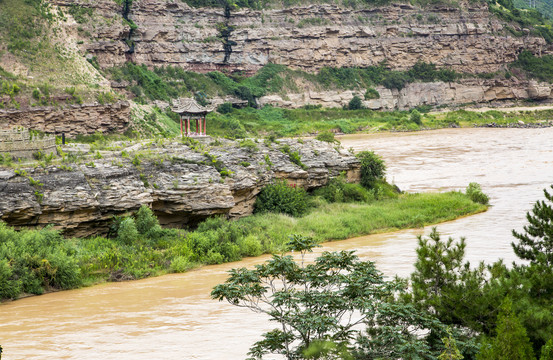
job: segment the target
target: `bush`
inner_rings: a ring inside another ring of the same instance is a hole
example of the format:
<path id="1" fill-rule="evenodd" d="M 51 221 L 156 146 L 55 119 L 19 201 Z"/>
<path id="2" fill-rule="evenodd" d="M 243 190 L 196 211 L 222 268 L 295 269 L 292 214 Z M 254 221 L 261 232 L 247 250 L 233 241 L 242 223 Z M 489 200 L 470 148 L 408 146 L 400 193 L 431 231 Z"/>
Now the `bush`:
<path id="1" fill-rule="evenodd" d="M 379 93 L 376 89 L 372 88 L 368 88 L 366 91 L 364 96 L 365 100 L 375 99 L 379 99 L 380 98 L 380 94 Z"/>
<path id="2" fill-rule="evenodd" d="M 479 203 L 484 205 L 488 205 L 489 201 L 489 197 L 485 194 L 483 193 L 479 184 L 473 182 L 471 183 L 470 183 L 466 189 L 466 195 L 474 202 Z"/>
<path id="3" fill-rule="evenodd" d="M 347 108 L 350 110 L 358 110 L 363 108 L 362 102 L 360 98 L 356 95 L 349 101 Z"/>
<path id="4" fill-rule="evenodd" d="M 219 112 L 221 114 L 227 114 L 232 112 L 233 108 L 231 103 L 229 102 L 225 102 L 217 107 L 217 112 Z"/>
<path id="5" fill-rule="evenodd" d="M 160 225 L 157 218 L 149 207 L 143 204 L 137 213 L 135 222 L 137 231 L 141 234 L 145 234 L 155 227 Z"/>
<path id="6" fill-rule="evenodd" d="M 418 125 L 422 125 L 421 115 L 419 111 L 415 109 L 411 111 L 410 117 L 410 121 L 415 123 Z"/>
<path id="7" fill-rule="evenodd" d="M 266 185 L 261 191 L 257 197 L 254 207 L 256 213 L 269 212 L 283 213 L 293 216 L 299 216 L 306 213 L 310 206 L 310 202 L 307 194 L 305 190 L 288 184 L 285 180 L 277 180 L 272 184 Z"/>
<path id="8" fill-rule="evenodd" d="M 367 203 L 373 201 L 374 197 L 371 192 L 370 192 L 359 184 L 352 184 L 345 182 L 345 176 L 341 175 L 341 176 L 330 180 L 327 186 L 320 188 L 315 191 L 315 195 L 322 197 L 329 202 L 363 202 Z"/>
<path id="9" fill-rule="evenodd" d="M 316 136 L 316 140 L 322 141 L 330 143 L 334 143 L 339 142 L 335 137 L 334 133 L 329 131 L 328 131 L 320 133 Z"/>
<path id="10" fill-rule="evenodd" d="M 124 219 L 120 224 L 117 233 L 117 238 L 123 243 L 129 245 L 137 241 L 139 237 L 139 235 L 134 219 L 129 217 Z"/>
<path id="11" fill-rule="evenodd" d="M 378 155 L 371 151 L 364 151 L 357 154 L 357 158 L 360 160 L 361 166 L 361 185 L 366 188 L 371 188 L 378 179 L 383 179 L 385 175 L 386 167 L 384 161 Z"/>

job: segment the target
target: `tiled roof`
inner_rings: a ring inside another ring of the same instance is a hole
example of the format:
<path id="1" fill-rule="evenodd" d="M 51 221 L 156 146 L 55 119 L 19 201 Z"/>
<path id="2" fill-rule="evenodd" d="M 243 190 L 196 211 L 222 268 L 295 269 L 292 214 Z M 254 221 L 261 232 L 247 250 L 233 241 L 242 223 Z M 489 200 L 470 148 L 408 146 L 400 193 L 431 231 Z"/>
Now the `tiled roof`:
<path id="1" fill-rule="evenodd" d="M 182 114 L 183 113 L 200 114 L 212 112 L 215 108 L 213 106 L 209 106 L 205 107 L 198 104 L 195 99 L 189 98 L 180 98 L 173 101 L 171 110 L 176 113 Z"/>

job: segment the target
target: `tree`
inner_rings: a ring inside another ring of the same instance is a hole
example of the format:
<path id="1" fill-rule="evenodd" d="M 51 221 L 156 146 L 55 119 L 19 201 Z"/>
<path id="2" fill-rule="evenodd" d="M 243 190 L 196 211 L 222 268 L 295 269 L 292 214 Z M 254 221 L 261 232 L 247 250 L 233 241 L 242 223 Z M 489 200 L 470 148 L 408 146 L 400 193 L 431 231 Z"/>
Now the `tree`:
<path id="1" fill-rule="evenodd" d="M 371 188 L 377 180 L 384 178 L 386 170 L 385 164 L 381 157 L 371 151 L 362 151 L 355 156 L 360 160 L 361 166 L 361 185 L 367 188 Z"/>
<path id="2" fill-rule="evenodd" d="M 541 352 L 540 360 L 553 360 L 553 338 L 549 339 L 546 344 L 542 347 Z M 1 351 L 1 346 L 0 349 Z"/>
<path id="3" fill-rule="evenodd" d="M 422 118 L 421 113 L 417 110 L 415 109 L 411 111 L 410 116 L 410 121 L 415 123 L 418 125 L 422 125 Z"/>
<path id="4" fill-rule="evenodd" d="M 230 270 L 230 275 L 224 284 L 216 285 L 211 294 L 212 298 L 269 315 L 270 319 L 279 323 L 279 327 L 263 334 L 263 339 L 254 344 L 249 354 L 257 360 L 270 353 L 283 355 L 288 359 L 300 358 L 304 351 L 320 356 L 328 356 L 329 352 L 344 354 L 351 353 L 360 358 L 418 357 L 427 359 L 430 355 L 424 341 L 414 334 L 422 329 L 440 326 L 435 320 L 407 305 L 395 301 L 395 294 L 405 286 L 399 281 L 386 281 L 373 263 L 360 261 L 353 251 L 325 252 L 311 264 L 305 265 L 305 255 L 316 245 L 311 239 L 293 234 L 289 245 L 291 250 L 301 253 L 301 262 L 297 262 L 289 255 L 274 255 L 272 259 L 252 270 L 244 268 Z"/>
<path id="5" fill-rule="evenodd" d="M 506 298 L 503 303 L 500 310 L 496 331 L 496 336 L 490 340 L 485 340 L 480 351 L 477 356 L 477 360 L 531 360 L 535 358 L 531 343 L 526 333 L 526 330 L 512 309 L 512 303 L 510 299 Z"/>
<path id="6" fill-rule="evenodd" d="M 476 333 L 490 333 L 494 327 L 497 313 L 495 304 L 500 303 L 504 295 L 503 289 L 499 286 L 500 280 L 507 270 L 501 261 L 488 268 L 481 262 L 477 268 L 471 269 L 470 263 L 464 261 L 466 243 L 464 237 L 457 243 L 451 238 L 443 242 L 437 229 L 433 228 L 428 238 L 418 237 L 417 258 L 415 265 L 415 270 L 411 275 L 412 294 L 405 297 L 414 304 L 418 309 L 432 313 L 442 323 L 456 327 L 470 329 L 467 340 Z M 435 334 L 432 345 L 436 347 L 441 339 Z M 467 347 L 464 351 L 474 351 Z"/>
<path id="7" fill-rule="evenodd" d="M 551 204 L 553 203 L 553 195 L 549 193 L 545 188 L 544 193 L 546 201 L 540 200 L 536 202 L 531 212 L 527 212 L 528 225 L 524 226 L 524 233 L 519 233 L 513 229 L 512 235 L 519 240 L 519 244 L 512 243 L 513 250 L 520 259 L 528 260 L 532 263 L 542 263 L 550 267 L 553 266 L 553 209 Z"/>
<path id="8" fill-rule="evenodd" d="M 347 109 L 348 108 L 350 110 L 354 110 L 363 109 L 363 105 L 361 100 L 359 96 L 356 95 L 349 101 Z"/>
<path id="9" fill-rule="evenodd" d="M 461 360 L 464 358 L 457 347 L 456 342 L 451 333 L 451 329 L 447 329 L 448 336 L 441 339 L 443 343 L 445 348 L 443 352 L 438 356 L 438 360 Z"/>

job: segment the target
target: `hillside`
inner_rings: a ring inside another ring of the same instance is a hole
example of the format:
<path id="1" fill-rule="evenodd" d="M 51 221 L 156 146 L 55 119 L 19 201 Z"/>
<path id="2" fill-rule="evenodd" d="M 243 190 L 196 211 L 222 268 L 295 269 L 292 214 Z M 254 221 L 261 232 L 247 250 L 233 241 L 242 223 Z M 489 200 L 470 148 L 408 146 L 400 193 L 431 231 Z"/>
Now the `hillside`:
<path id="1" fill-rule="evenodd" d="M 98 125 L 84 132 L 107 131 L 109 121 L 121 123 L 121 119 L 130 115 L 135 129 L 142 132 L 148 123 L 161 132 L 176 131 L 173 114 L 152 114 L 152 102 L 160 100 L 166 104 L 176 97 L 193 96 L 201 102 L 246 102 L 251 106 L 271 105 L 289 108 L 305 106 L 342 107 L 356 95 L 363 98 L 363 106 L 376 110 L 406 110 L 420 106 L 434 107 L 525 100 L 547 100 L 552 98 L 549 78 L 532 73 L 519 59 L 520 53 L 547 60 L 553 51 L 550 22 L 536 11 L 517 10 L 510 2 L 394 2 L 368 3 L 361 1 L 346 1 L 337 6 L 334 2 L 292 1 L 239 1 L 235 3 L 197 0 L 50 0 L 1 0 L 0 5 L 0 109 L 0 124 L 11 124 L 26 116 L 26 109 L 41 107 L 56 109 L 72 106 L 96 106 L 95 112 L 106 114 Z M 33 119 L 40 123 L 63 116 L 61 109 L 54 118 L 49 111 L 33 112 Z M 126 100 L 132 100 L 130 113 Z"/>

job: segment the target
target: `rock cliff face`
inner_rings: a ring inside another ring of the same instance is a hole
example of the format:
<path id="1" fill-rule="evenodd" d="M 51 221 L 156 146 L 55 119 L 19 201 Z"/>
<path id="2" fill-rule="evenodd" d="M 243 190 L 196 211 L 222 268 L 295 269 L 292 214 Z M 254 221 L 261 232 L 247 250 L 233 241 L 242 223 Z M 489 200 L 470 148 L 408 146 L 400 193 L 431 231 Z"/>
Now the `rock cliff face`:
<path id="1" fill-rule="evenodd" d="M 49 133 L 55 133 L 59 134 L 64 133 L 69 136 L 92 134 L 96 132 L 107 133 L 115 132 L 120 133 L 124 132 L 128 126 L 130 121 L 130 105 L 126 100 L 112 104 L 103 105 L 97 104 L 73 105 L 66 107 L 59 108 L 55 107 L 38 107 L 21 110 L 0 110 L 0 128 L 10 128 L 14 126 L 22 126 L 29 129 L 38 130 Z"/>
<path id="2" fill-rule="evenodd" d="M 399 4 L 371 9 L 346 9 L 331 5 L 313 5 L 264 11 L 243 10 L 231 12 L 230 18 L 225 18 L 223 10 L 206 8 L 194 9 L 179 0 L 134 0 L 128 17 L 139 27 L 133 31 L 121 20 L 122 8 L 112 0 L 51 0 L 61 7 L 77 4 L 94 10 L 94 16 L 85 24 L 74 23 L 74 27 L 87 35 L 81 49 L 97 57 L 103 67 L 121 64 L 130 59 L 138 63 L 150 66 L 173 65 L 195 71 L 209 71 L 223 68 L 251 72 L 270 62 L 310 71 L 326 66 L 344 67 L 376 65 L 385 60 L 393 69 L 407 69 L 420 60 L 470 73 L 492 72 L 515 60 L 522 48 L 537 54 L 551 53 L 551 49 L 542 38 L 531 36 L 516 37 L 509 35 L 504 23 L 492 16 L 483 4 L 462 4 L 460 8 L 439 6 L 422 9 L 404 4 Z M 233 28 L 228 38 L 232 52 L 225 51 L 220 36 L 227 24 Z"/>
<path id="3" fill-rule="evenodd" d="M 375 110 L 408 110 L 421 105 L 438 106 L 444 104 L 452 106 L 473 103 L 482 103 L 512 101 L 528 99 L 539 100 L 549 99 L 553 97 L 551 84 L 541 83 L 534 81 L 521 81 L 514 78 L 510 80 L 494 80 L 468 79 L 453 83 L 436 82 L 432 83 L 410 83 L 401 91 L 388 89 L 381 86 L 374 88 L 380 93 L 380 98 L 362 101 L 365 107 Z M 264 96 L 258 100 L 260 105 L 270 104 L 274 106 L 289 108 L 297 108 L 307 105 L 319 105 L 329 108 L 346 106 L 355 95 L 363 98 L 366 89 L 342 91 L 309 92 L 298 94 L 287 94 L 285 98 L 279 95 Z"/>
<path id="4" fill-rule="evenodd" d="M 260 143 L 247 147 L 226 140 L 214 141 L 208 137 L 197 143 L 146 142 L 132 145 L 119 144 L 119 150 L 101 151 L 103 158 L 82 160 L 83 164 L 70 164 L 71 171 L 66 166 L 57 165 L 24 169 L 26 172 L 9 168 L 0 168 L 0 219 L 14 226 L 42 227 L 51 224 L 72 236 L 86 236 L 105 233 L 114 215 L 120 215 L 136 211 L 143 203 L 151 206 L 162 224 L 180 227 L 211 215 L 224 214 L 230 217 L 244 216 L 252 213 L 256 195 L 264 185 L 277 178 L 287 179 L 291 183 L 309 189 L 325 185 L 331 177 L 346 172 L 349 181 L 359 181 L 359 163 L 353 155 L 316 140 L 305 140 L 302 145 L 295 140 L 283 140 L 279 143 L 266 144 Z M 300 154 L 304 168 L 292 163 L 288 155 L 279 150 L 285 144 Z M 65 149 L 77 153 L 77 149 Z"/>

